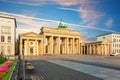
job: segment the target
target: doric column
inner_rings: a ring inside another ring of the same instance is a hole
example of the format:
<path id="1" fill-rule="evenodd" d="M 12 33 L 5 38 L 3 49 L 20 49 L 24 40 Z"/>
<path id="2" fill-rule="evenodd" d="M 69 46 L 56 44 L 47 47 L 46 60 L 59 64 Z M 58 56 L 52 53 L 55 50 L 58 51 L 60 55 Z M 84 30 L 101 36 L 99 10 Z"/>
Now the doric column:
<path id="1" fill-rule="evenodd" d="M 62 41 L 62 54 L 66 54 L 67 53 L 66 49 L 67 45 L 66 38 L 63 38 Z"/>
<path id="2" fill-rule="evenodd" d="M 87 55 L 89 55 L 89 47 L 87 43 Z"/>
<path id="3" fill-rule="evenodd" d="M 100 54 L 103 55 L 104 51 L 103 47 L 104 48 L 103 44 L 102 43 L 101 45 L 102 49 L 101 50 L 102 53 Z"/>
<path id="4" fill-rule="evenodd" d="M 69 38 L 68 37 L 66 41 L 66 45 L 67 45 L 65 50 L 67 51 L 67 54 L 69 54 Z"/>
<path id="5" fill-rule="evenodd" d="M 90 52 L 90 56 L 92 53 L 91 43 L 89 46 Z"/>
<path id="6" fill-rule="evenodd" d="M 57 53 L 60 54 L 60 37 L 58 37 L 57 39 L 57 43 L 58 49 L 57 47 L 58 51 Z"/>
<path id="7" fill-rule="evenodd" d="M 34 55 L 37 55 L 38 53 L 38 48 L 37 50 L 38 47 L 37 40 L 35 40 L 35 51 Z"/>
<path id="8" fill-rule="evenodd" d="M 83 53 L 82 44 L 80 44 L 80 49 L 81 47 L 80 52 L 81 56 L 83 54 L 82 51 Z"/>
<path id="9" fill-rule="evenodd" d="M 42 43 L 44 43 L 40 46 L 43 46 L 43 54 L 46 54 L 46 36 L 44 34 L 43 39 Z"/>
<path id="10" fill-rule="evenodd" d="M 75 54 L 74 47 L 74 38 L 72 38 L 72 54 Z"/>
<path id="11" fill-rule="evenodd" d="M 53 54 L 53 37 L 51 35 L 50 40 L 50 45 L 49 50 L 50 48 L 50 54 Z"/>
<path id="12" fill-rule="evenodd" d="M 70 37 L 69 40 L 68 39 L 69 42 L 69 46 L 68 44 L 69 48 L 69 54 L 72 54 L 72 39 Z"/>
<path id="13" fill-rule="evenodd" d="M 97 55 L 99 55 L 99 50 L 100 52 L 99 48 L 99 44 L 97 44 Z"/>
<path id="14" fill-rule="evenodd" d="M 85 44 L 84 46 L 84 56 L 86 52 L 85 49 Z"/>
<path id="15" fill-rule="evenodd" d="M 93 55 L 97 54 L 95 52 L 96 48 L 95 50 L 95 45 L 93 45 L 94 49 L 93 47 L 94 51 L 93 49 Z"/>
<path id="16" fill-rule="evenodd" d="M 29 55 L 30 51 L 29 53 L 29 39 L 27 39 L 26 44 L 26 50 L 25 55 Z"/>
<path id="17" fill-rule="evenodd" d="M 20 37 L 20 55 L 22 55 L 22 37 Z"/>
<path id="18" fill-rule="evenodd" d="M 102 44 L 102 55 L 104 55 L 104 44 Z"/>
<path id="19" fill-rule="evenodd" d="M 109 45 L 109 54 L 113 53 L 112 52 L 112 47 L 110 43 Z"/>
<path id="20" fill-rule="evenodd" d="M 107 52 L 106 48 L 107 50 L 106 45 L 106 44 L 104 44 L 104 55 L 106 55 L 106 50 Z"/>
<path id="21" fill-rule="evenodd" d="M 78 40 L 78 54 L 80 54 L 80 37 Z"/>

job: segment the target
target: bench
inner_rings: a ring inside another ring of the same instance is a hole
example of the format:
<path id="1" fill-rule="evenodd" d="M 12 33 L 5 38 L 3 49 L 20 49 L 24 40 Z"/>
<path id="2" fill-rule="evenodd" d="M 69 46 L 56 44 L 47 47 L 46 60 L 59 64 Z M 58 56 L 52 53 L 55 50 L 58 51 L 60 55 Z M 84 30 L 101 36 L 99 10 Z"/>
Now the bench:
<path id="1" fill-rule="evenodd" d="M 31 65 L 25 67 L 27 68 L 25 69 L 29 70 L 33 70 L 35 68 Z"/>

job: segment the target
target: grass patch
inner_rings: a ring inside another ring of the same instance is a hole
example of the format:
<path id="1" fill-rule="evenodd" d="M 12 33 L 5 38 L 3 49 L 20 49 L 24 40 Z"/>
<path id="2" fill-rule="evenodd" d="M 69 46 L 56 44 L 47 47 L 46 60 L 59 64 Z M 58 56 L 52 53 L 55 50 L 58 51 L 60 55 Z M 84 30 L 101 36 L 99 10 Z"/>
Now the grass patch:
<path id="1" fill-rule="evenodd" d="M 10 66 L 9 71 L 3 78 L 2 80 L 9 80 L 10 76 L 11 76 L 12 72 L 17 61 L 15 60 L 13 60 L 13 64 Z"/>

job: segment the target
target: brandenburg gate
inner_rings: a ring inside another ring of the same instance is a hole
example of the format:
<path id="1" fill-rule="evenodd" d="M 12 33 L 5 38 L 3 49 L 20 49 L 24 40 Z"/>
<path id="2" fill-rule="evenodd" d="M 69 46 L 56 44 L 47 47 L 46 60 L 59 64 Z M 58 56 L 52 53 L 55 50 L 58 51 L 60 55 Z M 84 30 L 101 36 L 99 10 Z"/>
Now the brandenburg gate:
<path id="1" fill-rule="evenodd" d="M 39 34 L 32 32 L 30 32 L 22 34 L 19 35 L 20 45 L 20 54 L 23 55 L 23 54 L 27 56 L 38 55 L 58 55 L 63 54 L 67 55 L 71 54 L 75 54 L 92 55 L 109 55 L 113 52 L 111 52 L 111 47 L 112 49 L 111 44 L 112 44 L 111 41 L 97 41 L 82 43 L 80 41 L 80 36 L 81 36 L 79 32 L 72 30 L 70 30 L 66 28 L 55 28 L 43 27 L 42 26 L 41 31 Z"/>
<path id="2" fill-rule="evenodd" d="M 21 34 L 19 35 L 20 43 L 20 54 L 23 55 L 21 54 L 28 55 L 44 55 L 48 54 L 52 55 L 67 54 L 80 54 L 80 33 L 76 31 L 67 29 L 68 28 L 53 28 L 43 27 L 42 26 L 41 31 L 39 34 L 32 32 Z"/>

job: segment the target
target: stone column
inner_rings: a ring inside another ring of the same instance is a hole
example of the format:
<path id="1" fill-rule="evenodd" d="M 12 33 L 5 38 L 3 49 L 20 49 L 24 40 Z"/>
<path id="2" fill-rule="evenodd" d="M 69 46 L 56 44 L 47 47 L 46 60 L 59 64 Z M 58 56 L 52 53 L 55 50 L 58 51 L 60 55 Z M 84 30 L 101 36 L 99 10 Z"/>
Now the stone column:
<path id="1" fill-rule="evenodd" d="M 104 49 L 104 44 L 102 44 L 102 54 L 103 56 L 105 52 Z"/>
<path id="2" fill-rule="evenodd" d="M 29 55 L 29 39 L 27 39 L 26 44 L 26 50 L 25 55 Z"/>
<path id="3" fill-rule="evenodd" d="M 66 46 L 67 46 L 66 42 L 66 38 L 63 38 L 62 41 L 62 54 L 66 54 L 67 53 L 66 50 Z"/>
<path id="4" fill-rule="evenodd" d="M 20 37 L 20 55 L 22 55 L 22 47 L 23 49 L 22 43 L 23 45 L 22 41 L 22 37 Z"/>
<path id="5" fill-rule="evenodd" d="M 69 54 L 72 54 L 72 42 L 71 38 L 68 39 L 69 43 L 68 45 L 69 47 Z"/>
<path id="6" fill-rule="evenodd" d="M 40 53 L 40 48 L 41 50 L 40 45 L 40 40 L 38 40 L 38 56 Z"/>
<path id="7" fill-rule="evenodd" d="M 39 49 L 40 55 L 46 54 L 44 52 L 44 46 L 46 51 L 46 48 L 43 40 L 45 39 L 42 40 L 40 41 L 39 46 L 40 48 Z"/>
<path id="8" fill-rule="evenodd" d="M 99 50 L 100 52 L 99 48 L 99 44 L 97 44 L 97 55 L 99 55 Z"/>
<path id="9" fill-rule="evenodd" d="M 100 55 L 100 47 L 98 43 L 97 46 L 97 55 Z"/>
<path id="10" fill-rule="evenodd" d="M 75 43 L 74 45 L 74 38 L 72 38 L 72 54 L 75 54 L 74 47 Z"/>
<path id="11" fill-rule="evenodd" d="M 50 39 L 50 44 L 49 51 L 50 49 L 50 54 L 53 54 L 53 36 L 51 36 Z"/>
<path id="12" fill-rule="evenodd" d="M 78 40 L 78 54 L 80 54 L 80 37 Z"/>
<path id="13" fill-rule="evenodd" d="M 38 53 L 38 48 L 37 50 L 38 47 L 37 40 L 35 40 L 35 54 L 33 55 L 37 55 Z"/>
<path id="14" fill-rule="evenodd" d="M 79 54 L 79 39 L 77 37 L 76 42 L 76 54 Z"/>
<path id="15" fill-rule="evenodd" d="M 106 44 L 104 44 L 104 55 L 106 55 L 106 51 L 107 47 L 106 49 Z"/>
<path id="16" fill-rule="evenodd" d="M 83 53 L 82 45 L 81 43 L 80 48 L 81 48 L 80 51 L 81 56 L 83 54 L 82 51 Z"/>
<path id="17" fill-rule="evenodd" d="M 90 56 L 92 53 L 91 43 L 89 46 L 90 52 Z"/>
<path id="18" fill-rule="evenodd" d="M 66 48 L 67 54 L 69 54 L 69 38 L 67 36 L 66 45 L 67 45 Z"/>
<path id="19" fill-rule="evenodd" d="M 109 46 L 109 54 L 112 54 L 112 47 L 110 43 Z"/>
<path id="20" fill-rule="evenodd" d="M 89 45 L 87 43 L 87 55 L 89 55 Z"/>
<path id="21" fill-rule="evenodd" d="M 101 56 L 103 53 L 103 44 L 101 44 Z"/>
<path id="22" fill-rule="evenodd" d="M 58 48 L 57 52 L 58 50 L 57 54 L 60 54 L 60 37 L 58 37 L 57 40 L 57 50 Z"/>
<path id="23" fill-rule="evenodd" d="M 44 43 L 40 46 L 43 46 L 43 54 L 46 54 L 46 36 L 44 34 L 43 39 L 42 43 Z"/>
<path id="24" fill-rule="evenodd" d="M 93 45 L 93 55 L 97 54 L 95 52 L 95 45 Z"/>
<path id="25" fill-rule="evenodd" d="M 86 52 L 85 49 L 85 44 L 84 46 L 84 56 Z"/>

